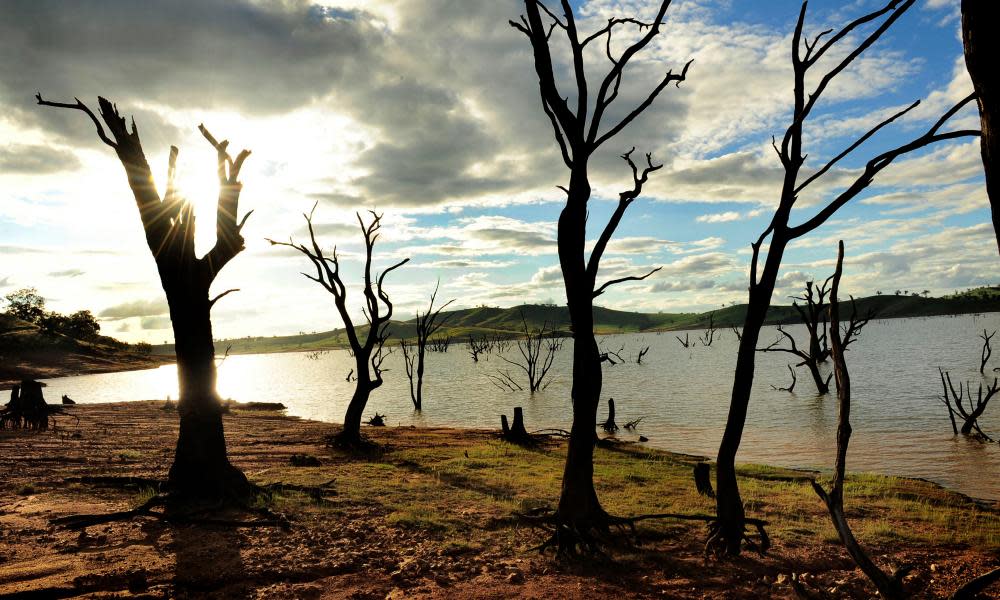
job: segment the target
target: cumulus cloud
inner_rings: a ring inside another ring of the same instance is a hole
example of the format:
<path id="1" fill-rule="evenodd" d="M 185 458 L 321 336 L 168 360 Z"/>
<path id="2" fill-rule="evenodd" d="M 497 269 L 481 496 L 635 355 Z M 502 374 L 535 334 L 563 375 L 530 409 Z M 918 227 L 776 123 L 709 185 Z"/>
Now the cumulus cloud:
<path id="1" fill-rule="evenodd" d="M 43 145 L 29 144 L 10 144 L 0 148 L 0 175 L 15 174 L 42 175 L 77 169 L 81 164 L 75 154 L 69 151 Z"/>
<path id="2" fill-rule="evenodd" d="M 101 318 L 109 320 L 116 320 L 137 317 L 151 317 L 165 315 L 169 312 L 169 308 L 165 300 L 161 299 L 152 299 L 150 300 L 137 300 L 123 303 L 103 309 L 98 315 Z M 144 329 L 155 329 L 155 327 L 144 327 Z"/>

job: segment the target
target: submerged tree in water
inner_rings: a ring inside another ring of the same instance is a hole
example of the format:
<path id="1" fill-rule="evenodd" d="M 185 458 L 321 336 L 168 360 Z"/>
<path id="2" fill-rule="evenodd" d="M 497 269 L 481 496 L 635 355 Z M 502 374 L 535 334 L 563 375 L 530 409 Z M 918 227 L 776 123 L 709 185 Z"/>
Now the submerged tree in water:
<path id="1" fill-rule="evenodd" d="M 216 151 L 219 192 L 216 208 L 216 242 L 208 253 L 200 257 L 195 254 L 195 217 L 193 205 L 184 198 L 175 185 L 175 171 L 178 149 L 171 145 L 165 193 L 160 198 L 133 119 L 130 129 L 115 105 L 103 98 L 98 99 L 101 121 L 83 102 L 65 103 L 45 101 L 39 93 L 36 97 L 39 105 L 83 111 L 91 119 L 101 140 L 115 151 L 123 167 L 136 202 L 149 249 L 153 255 L 167 299 L 174 336 L 180 394 L 177 406 L 180 416 L 180 428 L 174 461 L 169 471 L 169 483 L 175 490 L 196 495 L 244 495 L 252 489 L 244 474 L 228 461 L 222 421 L 222 406 L 216 390 L 217 376 L 210 310 L 218 300 L 234 290 L 228 290 L 210 299 L 210 288 L 217 275 L 245 246 L 241 231 L 251 211 L 237 219 L 242 184 L 239 180 L 240 170 L 251 151 L 243 150 L 234 159 L 228 152 L 228 140 L 219 141 L 201 124 L 198 129 Z"/>
<path id="2" fill-rule="evenodd" d="M 416 411 L 422 410 L 423 388 L 423 379 L 425 363 L 425 357 L 429 339 L 445 324 L 450 314 L 441 319 L 440 312 L 455 300 L 449 301 L 435 310 L 434 305 L 440 282 L 438 282 L 432 295 L 426 312 L 422 314 L 416 313 L 416 341 L 409 344 L 404 340 L 399 340 L 404 359 L 404 364 L 409 383 L 411 400 Z"/>

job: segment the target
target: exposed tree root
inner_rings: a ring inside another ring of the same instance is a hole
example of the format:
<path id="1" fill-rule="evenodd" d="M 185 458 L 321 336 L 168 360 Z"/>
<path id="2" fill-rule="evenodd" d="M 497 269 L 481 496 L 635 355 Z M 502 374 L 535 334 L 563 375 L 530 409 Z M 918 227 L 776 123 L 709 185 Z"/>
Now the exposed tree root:
<path id="1" fill-rule="evenodd" d="M 710 542 L 718 536 L 719 525 L 714 515 L 671 513 L 660 513 L 623 517 L 613 516 L 603 511 L 583 522 L 565 523 L 552 508 L 540 508 L 524 514 L 516 515 L 521 522 L 551 534 L 543 543 L 528 550 L 543 552 L 554 550 L 557 557 L 568 559 L 577 558 L 584 555 L 606 557 L 605 547 L 616 541 L 622 541 L 633 546 L 637 536 L 636 524 L 643 520 L 670 519 L 686 521 L 700 521 L 708 523 L 710 530 Z M 766 521 L 749 518 L 745 522 L 756 529 L 756 542 L 748 534 L 744 540 L 753 549 L 763 555 L 770 547 L 770 540 L 765 529 Z M 710 549 L 706 543 L 706 555 Z"/>
<path id="2" fill-rule="evenodd" d="M 383 447 L 376 442 L 360 434 L 342 431 L 328 436 L 325 441 L 327 447 L 336 448 L 354 453 L 367 455 L 376 454 L 382 451 Z"/>
<path id="3" fill-rule="evenodd" d="M 317 486 L 306 486 L 279 482 L 262 486 L 252 485 L 252 492 L 248 498 L 235 494 L 212 501 L 207 501 L 183 494 L 169 491 L 159 493 L 134 509 L 98 514 L 76 514 L 50 519 L 52 525 L 74 529 L 82 529 L 90 526 L 139 518 L 152 518 L 173 524 L 193 524 L 256 528 L 277 526 L 286 529 L 291 526 L 288 518 L 265 507 L 255 504 L 257 500 L 269 493 L 288 491 L 295 491 L 310 495 L 317 502 L 325 501 L 325 497 L 336 495 L 332 480 Z M 76 482 L 120 488 L 150 487 L 154 489 L 167 489 L 167 481 L 135 477 L 90 476 L 72 479 Z M 237 519 L 217 516 L 232 511 L 252 514 L 258 517 L 254 519 Z"/>
<path id="4" fill-rule="evenodd" d="M 952 600 L 971 600 L 977 597 L 978 595 L 995 582 L 1000 581 L 1000 568 L 997 568 L 968 582 L 958 589 L 952 596 Z"/>
<path id="5" fill-rule="evenodd" d="M 771 546 L 770 540 L 765 528 L 768 523 L 762 520 L 753 518 L 744 518 L 745 526 L 742 541 L 747 547 L 763 556 Z M 722 533 L 722 527 L 716 516 L 707 516 L 699 515 L 697 520 L 704 520 L 709 523 L 709 536 L 705 544 L 705 555 L 719 557 L 727 555 L 728 551 L 726 541 Z M 756 530 L 756 541 L 754 535 L 746 532 L 746 526 L 753 526 Z"/>
<path id="6" fill-rule="evenodd" d="M 133 519 L 143 517 L 155 518 L 171 524 L 195 524 L 237 527 L 265 527 L 276 526 L 289 529 L 290 523 L 286 517 L 267 508 L 254 506 L 246 502 L 221 501 L 210 503 L 199 503 L 178 494 L 165 493 L 154 496 L 138 507 L 129 510 L 98 514 L 77 514 L 51 519 L 49 524 L 70 529 L 83 529 L 90 526 Z M 233 509 L 257 515 L 259 519 L 232 519 L 213 516 Z M 163 510 L 153 510 L 161 506 Z"/>

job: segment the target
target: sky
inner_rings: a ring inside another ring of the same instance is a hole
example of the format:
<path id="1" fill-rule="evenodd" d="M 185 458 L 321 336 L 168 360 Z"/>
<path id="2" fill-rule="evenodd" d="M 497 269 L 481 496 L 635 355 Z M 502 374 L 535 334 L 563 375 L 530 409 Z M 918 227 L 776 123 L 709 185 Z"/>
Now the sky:
<path id="1" fill-rule="evenodd" d="M 214 243 L 215 153 L 196 128 L 200 124 L 252 154 L 243 167 L 241 210 L 255 210 L 245 226 L 246 249 L 219 274 L 212 292 L 239 287 L 212 311 L 216 338 L 319 332 L 342 326 L 329 293 L 300 274 L 312 266 L 292 249 L 272 247 L 265 238 L 305 240 L 303 213 L 313 208 L 321 245 L 339 250 L 354 312 L 360 314 L 362 238 L 355 213 L 376 210 L 385 216 L 374 256 L 377 269 L 409 256 L 411 261 L 386 279 L 397 317 L 409 317 L 425 305 L 436 283 L 454 307 L 511 306 L 527 302 L 566 303 L 556 252 L 556 224 L 568 176 L 541 105 L 528 41 L 507 23 L 523 12 L 522 2 L 450 0 L 283 0 L 176 0 L 171 2 L 8 0 L 0 9 L 0 171 L 0 295 L 31 285 L 59 312 L 89 309 L 100 318 L 103 332 L 128 341 L 171 341 L 166 304 L 121 165 L 83 113 L 35 106 L 34 93 L 56 101 L 111 99 L 124 114 L 132 115 L 161 190 L 170 145 L 179 146 L 178 183 L 198 212 L 200 253 Z M 769 144 L 787 128 L 791 106 L 790 36 L 801 4 L 796 0 L 673 0 L 660 36 L 631 63 L 607 122 L 622 118 L 669 71 L 694 60 L 684 83 L 667 88 L 644 114 L 602 147 L 592 161 L 588 238 L 595 239 L 632 175 L 619 155 L 633 146 L 662 164 L 630 208 L 602 260 L 598 281 L 663 268 L 645 281 L 615 286 L 597 304 L 617 309 L 656 312 L 702 311 L 746 300 L 751 243 L 767 225 L 778 200 L 783 169 Z M 881 173 L 872 186 L 819 229 L 790 245 L 774 299 L 782 303 L 808 280 L 832 273 L 838 238 L 846 243 L 844 288 L 853 295 L 929 290 L 934 296 L 997 281 L 997 261 L 976 138 L 964 138 L 903 157 Z M 801 196 L 791 220 L 800 223 L 847 185 L 870 156 L 920 135 L 948 108 L 972 91 L 961 54 L 957 0 L 920 0 L 883 38 L 831 84 L 805 128 L 806 171 L 817 168 L 886 116 L 919 99 L 923 104 L 861 147 Z M 652 17 L 654 2 L 592 0 L 573 3 L 580 31 L 597 31 L 613 16 Z M 806 34 L 838 26 L 882 5 L 872 0 L 812 0 L 807 17 Z M 563 89 L 568 91 L 567 46 L 557 29 L 551 41 Z M 592 82 L 611 68 L 601 48 L 586 57 Z M 950 129 L 979 128 L 973 107 L 953 117 Z M 640 34 L 635 27 L 620 27 L 613 38 L 613 53 Z M 830 60 L 851 51 L 856 38 L 845 40 Z"/>

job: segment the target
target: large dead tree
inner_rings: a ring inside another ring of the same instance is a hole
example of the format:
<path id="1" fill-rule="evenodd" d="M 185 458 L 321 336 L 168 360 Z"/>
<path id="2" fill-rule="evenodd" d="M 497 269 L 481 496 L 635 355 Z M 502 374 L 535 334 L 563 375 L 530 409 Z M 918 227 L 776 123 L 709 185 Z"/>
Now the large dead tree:
<path id="1" fill-rule="evenodd" d="M 633 176 L 633 188 L 620 193 L 618 204 L 599 235 L 588 258 L 586 254 L 588 203 L 592 194 L 587 165 L 596 151 L 636 119 L 669 84 L 685 81 L 689 62 L 678 75 L 669 70 L 641 103 L 629 109 L 621 119 L 609 124 L 604 122 L 609 108 L 617 98 L 627 64 L 659 34 L 671 0 L 662 0 L 652 20 L 646 22 L 633 18 L 611 18 L 603 28 L 589 34 L 579 33 L 570 0 L 561 0 L 561 17 L 539 0 L 525 0 L 525 15 L 509 24 L 526 36 L 531 44 L 543 110 L 550 121 L 562 160 L 569 170 L 566 202 L 558 220 L 558 251 L 574 338 L 572 398 L 573 419 L 559 503 L 555 514 L 556 530 L 551 541 L 563 553 L 594 547 L 594 534 L 605 537 L 613 520 L 600 505 L 593 483 L 593 447 L 598 405 L 602 386 L 601 357 L 593 331 L 593 300 L 613 284 L 644 279 L 651 274 L 618 278 L 596 285 L 602 255 L 627 209 L 639 195 L 650 174 L 660 168 L 647 153 L 644 167 L 638 166 L 632 159 L 632 150 L 622 155 Z M 560 89 L 549 43 L 554 30 L 565 35 L 572 58 L 573 92 L 565 93 Z M 612 68 L 601 78 L 594 96 L 586 75 L 584 54 L 591 43 L 603 44 Z M 616 28 L 636 25 L 643 35 L 615 57 L 610 41 Z M 573 107 L 567 97 L 574 97 Z"/>
<path id="2" fill-rule="evenodd" d="M 310 244 L 269 240 L 272 245 L 285 246 L 295 249 L 309 259 L 316 271 L 315 275 L 303 273 L 305 277 L 318 283 L 334 297 L 334 302 L 345 329 L 355 363 L 356 387 L 346 411 L 343 428 L 332 440 L 339 445 L 347 447 L 362 447 L 366 444 L 360 433 L 361 419 L 371 393 L 383 384 L 382 365 L 387 353 L 383 348 L 389 335 L 388 327 L 393 311 L 393 306 L 384 288 L 385 277 L 391 272 L 408 262 L 408 257 L 383 270 L 380 274 L 373 273 L 372 263 L 374 246 L 379 234 L 382 215 L 369 210 L 372 220 L 366 225 L 360 213 L 356 215 L 364 238 L 365 246 L 365 259 L 363 279 L 363 294 L 366 302 L 363 310 L 368 326 L 364 341 L 360 339 L 357 329 L 347 306 L 347 289 L 342 280 L 339 257 L 335 246 L 331 257 L 325 254 L 316 238 L 313 223 L 314 205 L 312 211 L 305 217 L 310 237 Z"/>
<path id="3" fill-rule="evenodd" d="M 830 277 L 822 285 L 817 286 L 811 281 L 806 282 L 804 295 L 794 297 L 793 306 L 797 311 L 805 324 L 809 338 L 808 350 L 799 348 L 793 336 L 779 325 L 777 329 L 779 336 L 773 343 L 758 351 L 765 352 L 785 352 L 797 356 L 801 361 L 795 366 L 806 366 L 809 370 L 819 394 L 824 395 L 829 392 L 829 382 L 833 375 L 831 372 L 824 380 L 818 366 L 826 361 L 830 353 L 827 341 L 827 313 L 826 299 Z M 780 345 L 785 338 L 789 341 L 789 348 Z M 800 300 L 805 303 L 805 307 L 798 304 Z"/>
<path id="4" fill-rule="evenodd" d="M 429 338 L 437 332 L 446 322 L 450 314 L 441 319 L 440 312 L 455 300 L 449 301 L 435 310 L 434 305 L 440 281 L 431 296 L 427 311 L 422 315 L 417 311 L 416 318 L 416 339 L 414 343 L 408 344 L 403 340 L 399 340 L 404 357 L 404 364 L 409 382 L 411 400 L 416 411 L 422 410 L 422 388 L 426 350 Z"/>
<path id="5" fill-rule="evenodd" d="M 198 129 L 216 151 L 219 191 L 216 213 L 216 242 L 208 253 L 200 257 L 195 255 L 195 216 L 192 204 L 185 199 L 175 186 L 175 171 L 178 149 L 171 145 L 168 164 L 166 189 L 162 200 L 157 190 L 133 119 L 130 129 L 114 104 L 103 98 L 98 99 L 101 121 L 83 102 L 65 103 L 44 101 L 39 93 L 36 97 L 39 105 L 82 111 L 91 119 L 102 142 L 114 149 L 124 169 L 137 206 L 149 249 L 153 255 L 167 300 L 174 335 L 179 387 L 180 430 L 173 463 L 169 473 L 169 483 L 176 491 L 198 495 L 243 495 L 251 489 L 245 475 L 228 461 L 222 422 L 222 406 L 216 391 L 216 365 L 210 312 L 217 301 L 234 290 L 228 290 L 210 298 L 210 288 L 216 276 L 245 247 L 241 231 L 252 210 L 238 220 L 238 208 L 242 185 L 238 178 L 250 150 L 243 150 L 233 159 L 228 152 L 228 140 L 219 141 L 201 124 Z"/>
<path id="6" fill-rule="evenodd" d="M 830 296 L 830 340 L 837 390 L 839 411 L 837 434 L 837 450 L 832 488 L 828 492 L 816 482 L 811 482 L 815 491 L 827 507 L 834 526 L 843 544 L 854 561 L 875 585 L 882 597 L 892 600 L 905 597 L 902 587 L 902 578 L 909 569 L 900 569 L 890 576 L 880 569 L 856 540 L 847 521 L 843 505 L 843 497 L 847 450 L 852 431 L 850 421 L 851 399 L 850 377 L 844 356 L 845 348 L 857 335 L 868 319 L 859 319 L 855 308 L 842 338 L 838 293 L 843 267 L 844 245 L 840 240 L 837 263 Z"/>
<path id="7" fill-rule="evenodd" d="M 1000 112 L 1000 75 L 996 67 L 996 56 L 1000 55 L 1000 41 L 995 31 L 1000 22 L 1000 8 L 995 0 L 962 0 L 962 33 L 966 66 L 975 88 L 980 117 L 981 135 L 981 155 L 984 166 L 987 192 L 992 211 L 992 220 L 1000 251 L 1000 165 L 1000 134 L 994 128 Z"/>
<path id="8" fill-rule="evenodd" d="M 826 30 L 811 38 L 803 36 L 807 4 L 803 2 L 792 38 L 791 54 L 794 80 L 792 121 L 780 142 L 771 141 L 785 172 L 777 208 L 769 225 L 752 245 L 748 306 L 740 342 L 728 417 L 717 460 L 717 510 L 719 525 L 710 535 L 710 549 L 716 553 L 739 554 L 746 518 L 736 478 L 735 459 L 742 438 L 754 377 L 755 357 L 760 331 L 770 304 L 784 252 L 790 242 L 816 229 L 871 184 L 877 175 L 899 157 L 937 142 L 979 135 L 976 130 L 939 131 L 951 117 L 975 97 L 971 94 L 946 112 L 923 134 L 902 145 L 886 150 L 868 160 L 847 187 L 822 204 L 817 212 L 797 226 L 789 223 L 793 207 L 808 188 L 874 135 L 918 106 L 919 101 L 883 120 L 821 166 L 805 174 L 801 173 L 805 158 L 802 145 L 804 125 L 832 81 L 877 41 L 888 28 L 913 5 L 915 0 L 892 0 L 880 9 L 853 20 L 839 30 Z M 814 67 L 829 53 L 834 58 L 823 64 L 832 64 L 828 71 L 815 73 Z M 859 27 L 879 23 L 867 34 L 859 35 Z M 841 49 L 842 44 L 860 40 L 854 47 Z M 759 264 L 766 242 L 767 248 L 763 266 Z"/>

